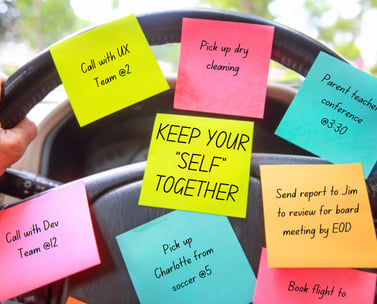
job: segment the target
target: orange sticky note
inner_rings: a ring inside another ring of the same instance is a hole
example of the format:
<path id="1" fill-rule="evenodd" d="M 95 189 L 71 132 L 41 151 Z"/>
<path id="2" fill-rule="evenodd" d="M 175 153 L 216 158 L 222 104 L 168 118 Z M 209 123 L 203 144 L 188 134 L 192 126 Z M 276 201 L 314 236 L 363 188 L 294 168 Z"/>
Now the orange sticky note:
<path id="1" fill-rule="evenodd" d="M 67 299 L 66 304 L 86 304 L 86 302 L 84 302 L 70 296 Z"/>
<path id="2" fill-rule="evenodd" d="M 260 165 L 267 248 L 269 267 L 344 267 L 377 268 L 377 244 L 372 215 L 363 172 L 362 165 L 360 163 L 336 165 L 329 164 L 315 165 Z"/>
<path id="3" fill-rule="evenodd" d="M 1 254 L 0 265 L 0 301 L 8 299 L 96 265 L 100 263 L 100 260 L 95 239 L 86 196 L 85 186 L 83 182 L 75 182 L 53 190 L 5 210 L 0 211 L 0 250 Z"/>
<path id="4" fill-rule="evenodd" d="M 216 214 L 237 217 L 246 217 L 253 132 L 253 122 L 169 114 L 157 114 L 155 121 L 139 202 L 140 205 Z"/>
<path id="5" fill-rule="evenodd" d="M 357 303 L 370 304 L 374 303 L 377 274 L 350 269 L 330 268 L 323 269 L 317 268 L 304 268 L 300 269 L 282 268 L 268 268 L 267 263 L 267 252 L 263 247 L 259 268 L 253 304 L 273 304 L 277 303 L 284 304 L 320 303 L 327 304 L 353 304 Z"/>
<path id="6" fill-rule="evenodd" d="M 135 16 L 131 15 L 124 18 L 106 24 L 63 41 L 51 47 L 50 51 L 80 126 L 83 126 L 159 93 L 169 89 L 168 83 L 162 73 L 145 36 Z"/>
<path id="7" fill-rule="evenodd" d="M 180 57 L 174 101 L 174 108 L 201 112 L 214 113 L 245 117 L 263 118 L 264 112 L 268 73 L 271 55 L 274 28 L 270 26 L 237 22 L 183 18 L 181 41 Z"/>

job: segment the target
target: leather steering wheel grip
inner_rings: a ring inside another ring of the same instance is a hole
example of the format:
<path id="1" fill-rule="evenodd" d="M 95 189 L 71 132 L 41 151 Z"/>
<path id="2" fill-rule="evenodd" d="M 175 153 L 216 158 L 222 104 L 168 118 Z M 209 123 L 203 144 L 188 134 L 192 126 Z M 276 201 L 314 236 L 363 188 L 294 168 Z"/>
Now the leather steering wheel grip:
<path id="1" fill-rule="evenodd" d="M 190 10 L 183 10 L 153 13 L 137 16 L 138 20 L 150 45 L 156 45 L 180 42 L 182 18 L 186 17 L 251 23 L 274 26 L 275 28 L 272 53 L 272 59 L 304 76 L 305 76 L 316 58 L 319 52 L 323 51 L 344 61 L 341 56 L 317 41 L 301 33 L 272 21 L 243 13 L 210 9 L 192 9 Z M 3 84 L 0 106 L 0 121 L 3 128 L 8 129 L 13 127 L 26 116 L 28 112 L 50 92 L 60 84 L 61 80 L 54 64 L 50 51 L 46 49 L 10 76 L 7 82 Z"/>

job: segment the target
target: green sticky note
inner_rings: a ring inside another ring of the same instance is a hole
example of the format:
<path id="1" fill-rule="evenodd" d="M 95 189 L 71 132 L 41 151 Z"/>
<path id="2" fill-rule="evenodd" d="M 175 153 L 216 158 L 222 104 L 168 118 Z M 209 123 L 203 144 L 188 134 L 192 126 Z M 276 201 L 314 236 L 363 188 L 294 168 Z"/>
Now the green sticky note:
<path id="1" fill-rule="evenodd" d="M 145 99 L 169 89 L 168 83 L 162 73 L 145 36 L 135 16 L 131 15 L 126 17 L 93 29 L 56 44 L 50 48 L 53 59 L 66 91 L 79 124 L 83 126 Z"/>
<path id="2" fill-rule="evenodd" d="M 321 52 L 313 64 L 306 78 L 279 125 L 275 134 L 300 147 L 335 164 L 354 163 L 362 163 L 365 177 L 368 177 L 376 162 L 377 142 L 375 138 L 375 132 L 377 125 L 377 78 L 362 71 L 325 53 Z"/>
<path id="3" fill-rule="evenodd" d="M 176 209 L 246 218 L 249 188 L 249 181 L 254 122 L 247 121 L 158 113 L 156 117 L 139 201 L 139 205 L 163 208 Z"/>
<path id="4" fill-rule="evenodd" d="M 227 217 L 209 214 L 181 211 L 177 210 L 160 217 L 131 230 L 116 236 L 117 242 L 140 303 L 178 303 L 182 304 L 197 303 L 252 303 L 256 281 L 255 275 Z"/>

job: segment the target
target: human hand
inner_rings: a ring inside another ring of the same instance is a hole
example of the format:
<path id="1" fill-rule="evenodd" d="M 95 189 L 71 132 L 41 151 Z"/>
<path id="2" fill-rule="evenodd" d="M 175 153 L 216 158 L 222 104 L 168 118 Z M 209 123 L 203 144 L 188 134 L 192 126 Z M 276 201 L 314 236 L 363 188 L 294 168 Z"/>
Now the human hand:
<path id="1" fill-rule="evenodd" d="M 0 175 L 2 175 L 6 169 L 21 158 L 28 146 L 37 135 L 37 128 L 34 122 L 30 121 L 30 120 L 26 118 L 19 122 L 13 129 L 2 129 L 0 124 Z M 1 94 L 1 85 L 6 81 L 7 77 L 3 74 L 0 73 L 0 96 Z"/>

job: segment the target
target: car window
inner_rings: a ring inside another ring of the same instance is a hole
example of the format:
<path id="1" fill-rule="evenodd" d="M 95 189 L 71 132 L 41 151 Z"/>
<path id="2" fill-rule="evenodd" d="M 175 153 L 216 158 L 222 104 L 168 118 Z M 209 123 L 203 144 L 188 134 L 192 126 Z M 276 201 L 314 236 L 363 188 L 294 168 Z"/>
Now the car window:
<path id="1" fill-rule="evenodd" d="M 6 74 L 10 74 L 36 54 L 53 43 L 76 31 L 92 25 L 104 23 L 131 14 L 143 14 L 149 12 L 197 7 L 210 7 L 238 11 L 258 15 L 292 27 L 308 35 L 325 43 L 337 51 L 361 69 L 373 74 L 377 73 L 375 53 L 377 48 L 372 32 L 375 27 L 377 12 L 375 1 L 369 0 L 360 1 L 354 0 L 293 0 L 288 2 L 283 0 L 262 0 L 258 1 L 240 0 L 185 0 L 181 1 L 167 0 L 155 1 L 149 0 L 133 1 L 111 0 L 96 1 L 86 0 L 0 0 L 0 70 Z M 179 55 L 179 45 L 153 47 L 155 55 L 159 62 L 162 70 L 166 73 L 176 73 Z M 284 71 L 278 64 L 271 64 L 270 78 L 274 80 L 287 81 L 293 81 L 298 78 L 298 74 L 288 71 Z"/>

